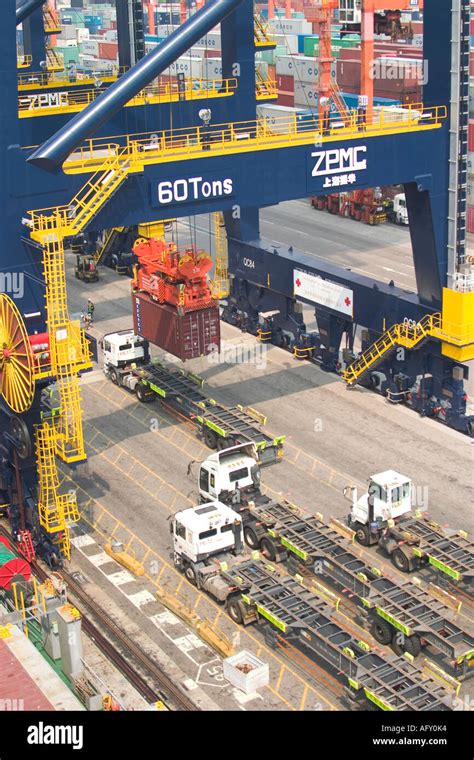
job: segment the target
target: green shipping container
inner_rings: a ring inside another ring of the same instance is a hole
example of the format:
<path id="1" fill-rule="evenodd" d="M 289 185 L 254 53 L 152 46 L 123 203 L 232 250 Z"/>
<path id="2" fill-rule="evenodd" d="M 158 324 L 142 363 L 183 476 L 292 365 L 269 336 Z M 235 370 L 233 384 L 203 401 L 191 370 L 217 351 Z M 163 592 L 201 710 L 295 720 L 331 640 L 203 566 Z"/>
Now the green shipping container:
<path id="1" fill-rule="evenodd" d="M 66 67 L 71 61 L 79 65 L 79 50 L 78 46 L 69 46 L 63 47 L 55 46 L 55 50 L 64 57 L 64 62 Z"/>

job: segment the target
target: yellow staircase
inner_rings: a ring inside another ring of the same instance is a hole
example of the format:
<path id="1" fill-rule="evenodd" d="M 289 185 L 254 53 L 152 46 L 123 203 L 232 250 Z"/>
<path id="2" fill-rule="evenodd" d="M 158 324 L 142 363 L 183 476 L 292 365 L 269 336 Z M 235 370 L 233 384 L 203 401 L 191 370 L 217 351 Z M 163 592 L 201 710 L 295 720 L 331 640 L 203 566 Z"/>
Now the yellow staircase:
<path id="1" fill-rule="evenodd" d="M 407 323 L 395 324 L 388 330 L 341 373 L 342 378 L 350 385 L 356 383 L 366 371 L 372 368 L 393 349 L 399 346 L 409 349 L 417 347 L 428 337 L 439 337 L 442 330 L 442 324 L 441 313 L 435 313 L 426 316 L 417 324 Z"/>
<path id="2" fill-rule="evenodd" d="M 59 34 L 62 30 L 60 19 L 58 14 L 56 10 L 47 5 L 45 5 L 43 9 L 43 20 L 44 30 L 46 34 Z"/>
<path id="3" fill-rule="evenodd" d="M 256 96 L 257 100 L 272 98 L 276 98 L 278 94 L 277 91 L 276 80 L 267 80 L 263 75 L 259 67 L 256 67 Z"/>
<path id="4" fill-rule="evenodd" d="M 64 59 L 63 55 L 58 53 L 51 47 L 46 47 L 46 67 L 48 72 L 58 72 L 64 70 Z"/>
<path id="5" fill-rule="evenodd" d="M 261 46 L 266 47 L 272 46 L 276 46 L 276 41 L 274 37 L 269 33 L 269 25 L 263 21 L 259 15 L 255 14 L 254 17 L 254 42 L 257 47 Z"/>
<path id="6" fill-rule="evenodd" d="M 36 454 L 38 478 L 38 510 L 40 525 L 48 534 L 58 534 L 58 548 L 63 555 L 70 559 L 69 525 L 78 521 L 80 517 L 75 494 L 69 492 L 65 494 L 59 494 L 59 478 L 55 459 L 56 447 L 56 432 L 51 424 L 45 423 L 36 429 Z"/>
<path id="7" fill-rule="evenodd" d="M 228 255 L 227 240 L 224 222 L 224 218 L 222 212 L 215 212 L 213 216 L 215 249 L 216 257 L 214 277 L 210 284 L 213 297 L 217 299 L 221 299 L 227 297 L 230 291 L 229 285 L 228 266 Z"/>
<path id="8" fill-rule="evenodd" d="M 30 236 L 43 246 L 43 269 L 46 286 L 46 300 L 47 322 L 51 348 L 51 374 L 57 378 L 61 411 L 59 422 L 55 432 L 56 454 L 68 464 L 86 459 L 83 436 L 78 373 L 92 366 L 85 336 L 78 321 L 71 321 L 68 314 L 63 238 L 79 234 L 91 219 L 114 193 L 127 176 L 129 168 L 128 162 L 122 162 L 118 155 L 110 157 L 103 162 L 101 171 L 96 173 L 81 189 L 68 206 L 30 212 L 29 217 Z"/>

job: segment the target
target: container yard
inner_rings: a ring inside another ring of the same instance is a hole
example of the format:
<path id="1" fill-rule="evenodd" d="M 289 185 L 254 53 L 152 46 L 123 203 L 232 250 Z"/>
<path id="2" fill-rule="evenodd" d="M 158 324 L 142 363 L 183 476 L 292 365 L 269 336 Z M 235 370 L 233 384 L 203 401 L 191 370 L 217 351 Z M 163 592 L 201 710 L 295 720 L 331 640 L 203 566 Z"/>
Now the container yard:
<path id="1" fill-rule="evenodd" d="M 0 62 L 3 79 L 0 204 L 4 240 L 0 277 L 0 709 L 10 721 L 0 759 L 43 751 L 92 755 L 105 737 L 109 752 L 120 753 L 133 732 L 148 738 L 199 719 L 254 721 L 281 753 L 281 730 L 265 721 L 278 713 L 294 734 L 295 720 L 312 720 L 307 742 L 313 750 L 315 729 L 331 749 L 399 752 L 418 746 L 429 756 L 470 757 L 467 722 L 474 703 L 474 520 L 472 482 L 474 423 L 474 81 L 474 20 L 468 0 L 25 0 L 4 2 Z"/>

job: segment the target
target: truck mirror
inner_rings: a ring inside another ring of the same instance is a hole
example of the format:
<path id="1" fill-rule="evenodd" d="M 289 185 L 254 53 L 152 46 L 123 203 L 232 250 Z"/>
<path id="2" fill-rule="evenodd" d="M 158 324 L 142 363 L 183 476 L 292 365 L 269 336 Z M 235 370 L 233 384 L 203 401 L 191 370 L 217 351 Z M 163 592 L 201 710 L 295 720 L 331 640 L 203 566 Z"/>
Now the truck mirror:
<path id="1" fill-rule="evenodd" d="M 174 528 L 174 524 L 173 521 L 170 521 L 169 526 L 170 534 L 173 535 Z"/>

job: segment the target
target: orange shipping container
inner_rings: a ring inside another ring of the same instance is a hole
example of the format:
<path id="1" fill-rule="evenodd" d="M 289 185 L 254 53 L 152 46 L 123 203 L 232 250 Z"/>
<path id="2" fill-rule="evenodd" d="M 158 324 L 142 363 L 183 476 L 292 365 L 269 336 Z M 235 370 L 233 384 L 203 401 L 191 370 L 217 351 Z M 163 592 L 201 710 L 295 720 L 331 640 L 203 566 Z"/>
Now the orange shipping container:
<path id="1" fill-rule="evenodd" d="M 99 58 L 101 58 L 116 61 L 118 58 L 118 42 L 108 41 L 106 42 L 99 42 Z"/>

